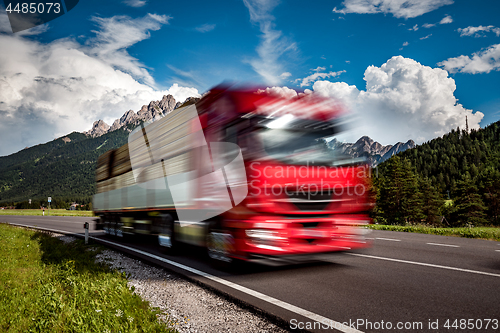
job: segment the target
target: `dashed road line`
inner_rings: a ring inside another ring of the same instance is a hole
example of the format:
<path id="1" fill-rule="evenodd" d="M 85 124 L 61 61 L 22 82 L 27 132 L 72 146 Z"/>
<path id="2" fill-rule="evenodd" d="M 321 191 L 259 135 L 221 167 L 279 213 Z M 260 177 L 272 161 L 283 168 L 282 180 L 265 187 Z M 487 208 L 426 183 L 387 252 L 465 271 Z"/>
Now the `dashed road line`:
<path id="1" fill-rule="evenodd" d="M 378 240 L 394 241 L 398 242 L 402 240 L 396 239 L 386 238 L 382 238 L 376 237 L 378 238 L 374 238 Z"/>
<path id="2" fill-rule="evenodd" d="M 352 253 L 348 252 L 345 254 L 349 255 L 368 258 L 375 259 L 390 261 L 409 264 L 438 268 L 451 270 L 470 273 L 478 274 L 496 277 L 500 277 L 500 274 L 479 271 L 473 270 L 454 267 L 426 263 L 404 260 L 377 256 L 360 254 L 358 253 Z"/>
<path id="3" fill-rule="evenodd" d="M 456 245 L 448 244 L 432 243 L 427 243 L 425 244 L 439 246 L 452 247 L 457 248 L 461 246 Z"/>

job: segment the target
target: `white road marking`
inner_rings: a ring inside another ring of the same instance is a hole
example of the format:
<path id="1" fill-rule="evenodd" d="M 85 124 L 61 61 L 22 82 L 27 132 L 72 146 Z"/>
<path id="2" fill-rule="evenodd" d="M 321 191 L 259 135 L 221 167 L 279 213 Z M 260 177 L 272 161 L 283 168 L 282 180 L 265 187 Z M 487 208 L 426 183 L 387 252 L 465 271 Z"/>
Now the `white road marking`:
<path id="1" fill-rule="evenodd" d="M 500 250 L 495 250 L 496 252 L 500 252 Z"/>
<path id="2" fill-rule="evenodd" d="M 397 259 L 367 255 L 355 253 L 351 253 L 347 252 L 346 254 L 354 256 L 383 260 L 397 262 L 417 265 L 438 268 L 451 270 L 478 274 L 497 277 L 500 277 L 500 274 L 479 271 L 460 268 L 440 265 L 425 263 L 411 261 L 405 260 Z"/>
<path id="3" fill-rule="evenodd" d="M 396 239 L 386 238 L 382 238 L 376 237 L 378 238 L 374 238 L 380 240 L 392 241 L 396 241 L 398 242 L 402 240 Z"/>
<path id="4" fill-rule="evenodd" d="M 461 246 L 448 244 L 432 243 L 427 243 L 425 244 L 438 246 L 453 247 L 459 247 Z"/>
<path id="5" fill-rule="evenodd" d="M 265 301 L 269 303 L 305 317 L 320 323 L 327 323 L 331 327 L 333 326 L 338 331 L 346 333 L 363 333 L 363 332 L 338 322 L 285 302 L 264 294 L 237 284 L 210 274 L 182 264 L 176 262 L 156 255 L 113 242 L 90 236 L 89 238 L 114 245 L 149 257 L 166 263 L 206 278 L 244 293 Z M 74 233 L 58 230 L 36 227 L 36 229 L 39 229 L 74 235 Z M 15 224 L 11 224 L 14 225 L 35 228 L 34 226 Z"/>

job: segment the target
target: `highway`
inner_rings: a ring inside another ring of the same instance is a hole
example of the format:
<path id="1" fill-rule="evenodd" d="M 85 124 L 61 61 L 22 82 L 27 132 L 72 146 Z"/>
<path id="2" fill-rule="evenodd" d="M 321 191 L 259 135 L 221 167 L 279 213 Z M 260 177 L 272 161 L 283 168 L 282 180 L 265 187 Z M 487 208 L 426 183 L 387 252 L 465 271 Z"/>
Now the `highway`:
<path id="1" fill-rule="evenodd" d="M 101 239 L 114 247 L 167 268 L 261 310 L 292 328 L 304 328 L 314 332 L 386 332 L 500 332 L 500 242 L 431 235 L 380 231 L 373 231 L 369 236 L 373 241 L 373 246 L 365 250 L 332 255 L 313 263 L 273 267 L 251 264 L 234 271 L 217 270 L 209 265 L 201 249 L 186 247 L 179 255 L 167 255 L 150 242 L 123 242 L 119 239 L 104 236 L 102 232 L 94 230 L 91 222 L 91 236 Z M 85 217 L 20 216 L 0 216 L 0 222 L 41 227 L 75 233 L 83 233 L 83 223 L 93 219 Z M 313 327 L 314 319 L 324 323 Z"/>

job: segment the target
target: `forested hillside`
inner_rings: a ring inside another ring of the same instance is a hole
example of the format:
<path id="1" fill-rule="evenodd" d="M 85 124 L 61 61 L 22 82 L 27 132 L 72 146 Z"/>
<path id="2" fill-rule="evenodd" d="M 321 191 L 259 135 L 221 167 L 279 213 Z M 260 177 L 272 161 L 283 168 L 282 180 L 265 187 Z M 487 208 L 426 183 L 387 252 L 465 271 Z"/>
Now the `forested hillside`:
<path id="1" fill-rule="evenodd" d="M 482 129 L 468 133 L 457 129 L 448 134 L 401 153 L 380 165 L 379 176 L 374 182 L 377 192 L 377 207 L 374 215 L 380 222 L 392 224 L 417 223 L 424 221 L 430 224 L 453 225 L 477 225 L 500 224 L 500 121 Z"/>
<path id="2" fill-rule="evenodd" d="M 95 166 L 98 156 L 108 150 L 116 148 L 126 143 L 128 138 L 127 128 L 123 128 L 95 138 L 88 137 L 81 133 L 74 132 L 65 137 L 59 138 L 50 142 L 25 149 L 17 153 L 0 158 L 0 205 L 4 205 L 31 200 L 44 203 L 48 196 L 53 197 L 53 206 L 63 208 L 71 202 L 87 203 L 91 202 L 91 197 L 95 192 Z"/>

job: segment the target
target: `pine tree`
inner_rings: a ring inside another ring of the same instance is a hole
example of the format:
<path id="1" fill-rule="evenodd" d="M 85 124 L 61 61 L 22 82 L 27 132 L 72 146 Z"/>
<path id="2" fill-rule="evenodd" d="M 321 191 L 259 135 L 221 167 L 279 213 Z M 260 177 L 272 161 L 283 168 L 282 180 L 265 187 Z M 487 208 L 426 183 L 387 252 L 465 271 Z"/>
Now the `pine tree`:
<path id="1" fill-rule="evenodd" d="M 457 183 L 457 189 L 456 193 L 457 199 L 455 200 L 456 216 L 456 220 L 460 225 L 475 226 L 482 225 L 487 223 L 485 212 L 486 208 L 483 202 L 480 194 L 478 194 L 478 189 L 469 176 L 466 176 Z"/>
<path id="2" fill-rule="evenodd" d="M 486 204 L 488 216 L 490 217 L 492 222 L 497 225 L 500 225 L 500 171 L 496 170 L 493 168 L 487 168 L 479 177 L 480 188 L 480 192 L 483 193 L 484 203 Z"/>
<path id="3" fill-rule="evenodd" d="M 432 185 L 429 179 L 419 178 L 419 187 L 422 194 L 422 212 L 424 216 L 426 223 L 432 225 L 440 225 L 440 208 L 443 206 L 444 202 L 439 193 Z"/>
<path id="4" fill-rule="evenodd" d="M 394 156 L 387 161 L 384 168 L 382 179 L 378 182 L 377 211 L 377 216 L 387 223 L 403 225 L 407 223 L 412 223 L 419 222 L 423 217 L 421 199 L 421 194 L 418 187 L 418 181 L 412 169 L 410 162 L 406 160 L 401 160 L 398 156 Z"/>

